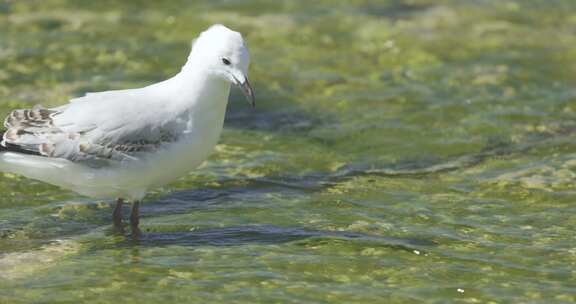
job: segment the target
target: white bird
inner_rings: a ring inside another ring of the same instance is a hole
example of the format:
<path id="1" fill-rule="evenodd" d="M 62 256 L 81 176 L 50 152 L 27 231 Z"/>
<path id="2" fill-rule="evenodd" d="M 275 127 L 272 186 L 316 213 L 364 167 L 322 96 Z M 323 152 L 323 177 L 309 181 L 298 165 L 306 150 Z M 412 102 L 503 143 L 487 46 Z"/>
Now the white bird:
<path id="1" fill-rule="evenodd" d="M 117 199 L 112 219 L 117 226 L 122 223 L 122 206 L 125 199 L 133 202 L 130 223 L 137 228 L 139 221 L 139 204 L 149 189 L 164 185 L 188 173 L 202 163 L 213 150 L 221 134 L 231 83 L 238 85 L 254 107 L 254 95 L 248 80 L 249 53 L 241 34 L 221 25 L 214 25 L 205 31 L 194 41 L 188 60 L 179 73 L 169 79 L 143 88 L 90 93 L 82 97 L 73 99 L 66 105 L 54 108 L 44 108 L 37 106 L 31 109 L 15 110 L 5 120 L 6 129 L 0 147 L 0 171 L 13 173 L 71 190 L 85 196 Z"/>

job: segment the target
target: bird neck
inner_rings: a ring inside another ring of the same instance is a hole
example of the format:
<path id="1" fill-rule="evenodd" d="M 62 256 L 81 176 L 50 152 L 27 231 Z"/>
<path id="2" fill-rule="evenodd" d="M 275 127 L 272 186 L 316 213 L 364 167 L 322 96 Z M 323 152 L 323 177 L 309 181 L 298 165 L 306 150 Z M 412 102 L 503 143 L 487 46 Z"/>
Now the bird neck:
<path id="1" fill-rule="evenodd" d="M 174 76 L 171 82 L 176 90 L 182 98 L 190 107 L 214 107 L 221 108 L 226 106 L 231 86 L 230 82 L 210 72 L 210 69 L 199 65 L 193 68 L 186 64 L 178 74 Z"/>
<path id="2" fill-rule="evenodd" d="M 231 86 L 230 82 L 217 76 L 200 66 L 196 68 L 183 68 L 181 72 L 174 76 L 170 83 L 171 89 L 177 92 L 178 102 L 174 103 L 174 108 L 165 109 L 177 116 L 183 115 L 193 124 L 192 128 L 197 129 L 213 129 L 218 130 L 222 127 L 226 110 L 230 90 Z"/>

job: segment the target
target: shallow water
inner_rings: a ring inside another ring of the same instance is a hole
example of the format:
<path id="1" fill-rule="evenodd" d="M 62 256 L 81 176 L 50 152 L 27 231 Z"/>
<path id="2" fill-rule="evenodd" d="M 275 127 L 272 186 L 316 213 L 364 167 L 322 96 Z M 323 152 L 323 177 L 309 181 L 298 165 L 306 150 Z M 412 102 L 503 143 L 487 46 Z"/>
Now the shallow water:
<path id="1" fill-rule="evenodd" d="M 219 21 L 246 34 L 252 56 L 251 78 L 257 94 L 258 107 L 251 111 L 238 91 L 233 93 L 223 138 L 214 155 L 202 168 L 149 196 L 142 208 L 141 237 L 115 231 L 110 226 L 111 203 L 96 201 L 37 182 L 7 174 L 0 177 L 0 303 L 113 303 L 124 297 L 127 303 L 187 302 L 384 303 L 570 303 L 576 301 L 576 171 L 576 35 L 576 2 L 571 0 L 461 1 L 452 0 L 312 1 L 75 1 L 67 0 L 18 1 L 0 1 L 0 114 L 32 104 L 57 105 L 85 92 L 141 86 L 167 78 L 179 70 L 189 50 L 190 40 L 208 25 Z"/>

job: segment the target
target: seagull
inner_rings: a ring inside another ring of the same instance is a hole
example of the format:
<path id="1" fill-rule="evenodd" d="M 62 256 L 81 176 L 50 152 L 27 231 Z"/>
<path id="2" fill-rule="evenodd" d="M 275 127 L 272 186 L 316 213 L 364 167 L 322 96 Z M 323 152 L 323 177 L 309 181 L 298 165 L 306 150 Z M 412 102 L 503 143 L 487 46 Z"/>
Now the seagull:
<path id="1" fill-rule="evenodd" d="M 15 110 L 6 117 L 0 145 L 0 171 L 20 175 L 71 190 L 81 195 L 102 199 L 116 199 L 116 204 L 113 213 L 113 222 L 116 227 L 122 224 L 122 207 L 125 201 L 133 203 L 130 221 L 131 226 L 137 228 L 139 224 L 139 205 L 149 189 L 165 185 L 197 168 L 210 154 L 219 140 L 223 125 L 231 84 L 239 86 L 251 105 L 255 105 L 254 93 L 247 77 L 249 62 L 249 53 L 241 34 L 217 23 L 199 35 L 192 43 L 192 49 L 185 64 L 176 75 L 164 81 L 141 88 L 88 93 L 82 97 L 71 99 L 68 104 L 52 108 L 36 107 Z"/>

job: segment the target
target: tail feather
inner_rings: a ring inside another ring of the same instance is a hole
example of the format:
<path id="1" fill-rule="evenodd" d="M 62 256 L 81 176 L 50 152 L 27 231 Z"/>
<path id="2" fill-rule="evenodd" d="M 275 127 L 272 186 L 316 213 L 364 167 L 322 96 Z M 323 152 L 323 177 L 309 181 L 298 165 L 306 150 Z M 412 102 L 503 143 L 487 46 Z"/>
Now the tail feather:
<path id="1" fill-rule="evenodd" d="M 7 151 L 7 149 L 0 141 L 0 153 L 3 152 Z M 4 136 L 5 131 L 1 131 L 0 134 L 0 138 L 3 138 Z"/>
<path id="2" fill-rule="evenodd" d="M 24 154 L 35 155 L 41 155 L 40 153 L 28 150 L 26 150 L 17 145 L 12 144 L 4 142 L 5 143 L 0 143 L 0 153 L 7 152 L 12 152 Z M 4 131 L 0 133 L 0 138 L 4 138 L 4 135 L 5 131 Z"/>

